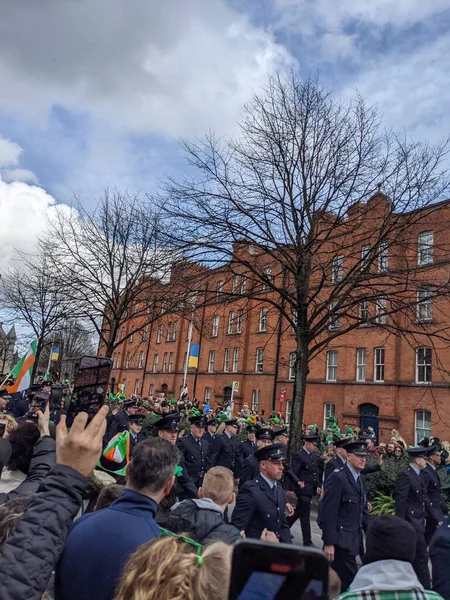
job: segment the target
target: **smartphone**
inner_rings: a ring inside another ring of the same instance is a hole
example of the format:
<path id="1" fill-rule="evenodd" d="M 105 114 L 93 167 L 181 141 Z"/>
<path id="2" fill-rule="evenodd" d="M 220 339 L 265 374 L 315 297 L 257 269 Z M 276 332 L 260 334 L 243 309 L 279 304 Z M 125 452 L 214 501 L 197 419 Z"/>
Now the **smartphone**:
<path id="1" fill-rule="evenodd" d="M 328 562 L 324 553 L 318 549 L 306 548 L 285 544 L 273 544 L 257 540 L 245 539 L 234 545 L 232 559 L 232 569 L 229 596 L 229 600 L 326 600 L 328 592 Z"/>
<path id="2" fill-rule="evenodd" d="M 0 419 L 0 438 L 2 438 L 3 437 L 6 430 L 7 424 L 7 420 L 3 419 Z"/>
<path id="3" fill-rule="evenodd" d="M 31 403 L 30 408 L 30 412 L 36 413 L 40 410 L 43 413 L 45 410 L 48 403 L 50 399 L 50 393 L 46 392 L 39 391 L 39 392 L 34 393 Z"/>
<path id="4" fill-rule="evenodd" d="M 64 391 L 63 386 L 57 386 L 53 385 L 51 389 L 51 394 L 50 398 L 51 406 L 52 409 L 59 409 L 61 406 Z"/>
<path id="5" fill-rule="evenodd" d="M 69 427 L 73 419 L 79 412 L 87 412 L 90 419 L 94 416 L 104 403 L 108 384 L 112 366 L 112 360 L 108 358 L 92 356 L 83 356 L 80 361 L 74 383 L 73 391 L 67 414 L 67 420 Z"/>

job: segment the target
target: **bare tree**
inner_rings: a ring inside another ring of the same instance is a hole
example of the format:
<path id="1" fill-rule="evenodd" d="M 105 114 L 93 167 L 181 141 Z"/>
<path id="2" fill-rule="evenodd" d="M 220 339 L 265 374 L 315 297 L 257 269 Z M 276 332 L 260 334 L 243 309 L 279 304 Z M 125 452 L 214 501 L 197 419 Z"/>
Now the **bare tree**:
<path id="1" fill-rule="evenodd" d="M 40 241 L 40 247 L 47 257 L 57 275 L 55 284 L 65 297 L 74 299 L 79 309 L 77 315 L 80 319 L 89 321 L 98 336 L 105 355 L 111 357 L 114 351 L 125 339 L 145 329 L 152 320 L 161 313 L 163 283 L 169 280 L 170 271 L 174 256 L 162 246 L 159 219 L 149 202 L 135 195 L 106 191 L 94 210 L 90 211 L 79 205 L 72 212 L 59 211 L 56 218 L 50 222 L 50 230 Z M 134 329 L 126 329 L 132 316 Z M 166 294 L 176 303 L 175 294 Z"/>
<path id="2" fill-rule="evenodd" d="M 226 266 L 231 272 L 248 276 L 247 297 L 271 304 L 278 310 L 284 327 L 293 327 L 296 341 L 294 394 L 291 416 L 291 450 L 299 448 L 306 387 L 310 361 L 327 347 L 331 341 L 368 322 L 390 331 L 412 336 L 425 331 L 404 315 L 416 310 L 418 289 L 425 286 L 436 296 L 447 297 L 449 279 L 433 269 L 417 269 L 417 235 L 422 223 L 429 223 L 435 204 L 449 188 L 449 174 L 442 165 L 448 148 L 446 141 L 435 146 L 399 138 L 384 127 L 379 113 L 359 96 L 347 104 L 338 103 L 314 78 L 301 83 L 293 73 L 287 77 L 271 77 L 263 93 L 255 96 L 243 115 L 238 139 L 217 139 L 212 133 L 202 140 L 184 144 L 190 171 L 182 180 L 169 180 L 161 205 L 170 241 L 189 259 L 215 269 Z M 448 339 L 447 327 L 437 334 Z M 223 300 L 237 296 L 228 292 L 223 294 Z"/>

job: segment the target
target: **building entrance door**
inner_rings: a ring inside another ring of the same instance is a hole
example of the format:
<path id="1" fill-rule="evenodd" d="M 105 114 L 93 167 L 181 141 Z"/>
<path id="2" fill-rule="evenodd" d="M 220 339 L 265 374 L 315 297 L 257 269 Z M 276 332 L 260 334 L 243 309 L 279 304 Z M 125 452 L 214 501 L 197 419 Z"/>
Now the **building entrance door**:
<path id="1" fill-rule="evenodd" d="M 378 440 L 379 419 L 378 421 L 379 408 L 375 405 L 370 403 L 364 403 L 359 406 L 360 424 L 360 428 L 363 430 L 370 426 L 372 427 Z"/>

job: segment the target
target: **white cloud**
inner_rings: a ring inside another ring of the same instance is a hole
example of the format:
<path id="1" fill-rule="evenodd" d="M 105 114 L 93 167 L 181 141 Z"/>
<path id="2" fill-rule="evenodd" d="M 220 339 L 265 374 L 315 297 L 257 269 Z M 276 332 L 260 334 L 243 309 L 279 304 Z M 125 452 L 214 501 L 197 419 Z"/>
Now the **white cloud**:
<path id="1" fill-rule="evenodd" d="M 0 167 L 8 167 L 17 166 L 19 162 L 20 155 L 22 154 L 22 148 L 16 143 L 8 139 L 0 137 Z"/>
<path id="2" fill-rule="evenodd" d="M 2 177 L 4 181 L 8 182 L 12 182 L 16 181 L 25 182 L 38 185 L 39 181 L 36 175 L 31 171 L 27 169 L 17 168 L 16 169 L 12 169 L 4 172 Z"/>

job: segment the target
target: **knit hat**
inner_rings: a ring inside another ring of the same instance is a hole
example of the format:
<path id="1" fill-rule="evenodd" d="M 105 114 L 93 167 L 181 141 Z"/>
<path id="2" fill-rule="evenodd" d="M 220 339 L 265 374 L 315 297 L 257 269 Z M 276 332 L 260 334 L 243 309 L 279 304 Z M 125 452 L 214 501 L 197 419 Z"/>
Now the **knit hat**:
<path id="1" fill-rule="evenodd" d="M 417 540 L 417 535 L 412 525 L 403 519 L 396 516 L 382 515 L 374 519 L 369 526 L 366 536 L 366 553 L 363 559 L 363 564 L 366 565 L 377 561 L 390 559 L 403 561 L 412 563 L 415 556 Z"/>

